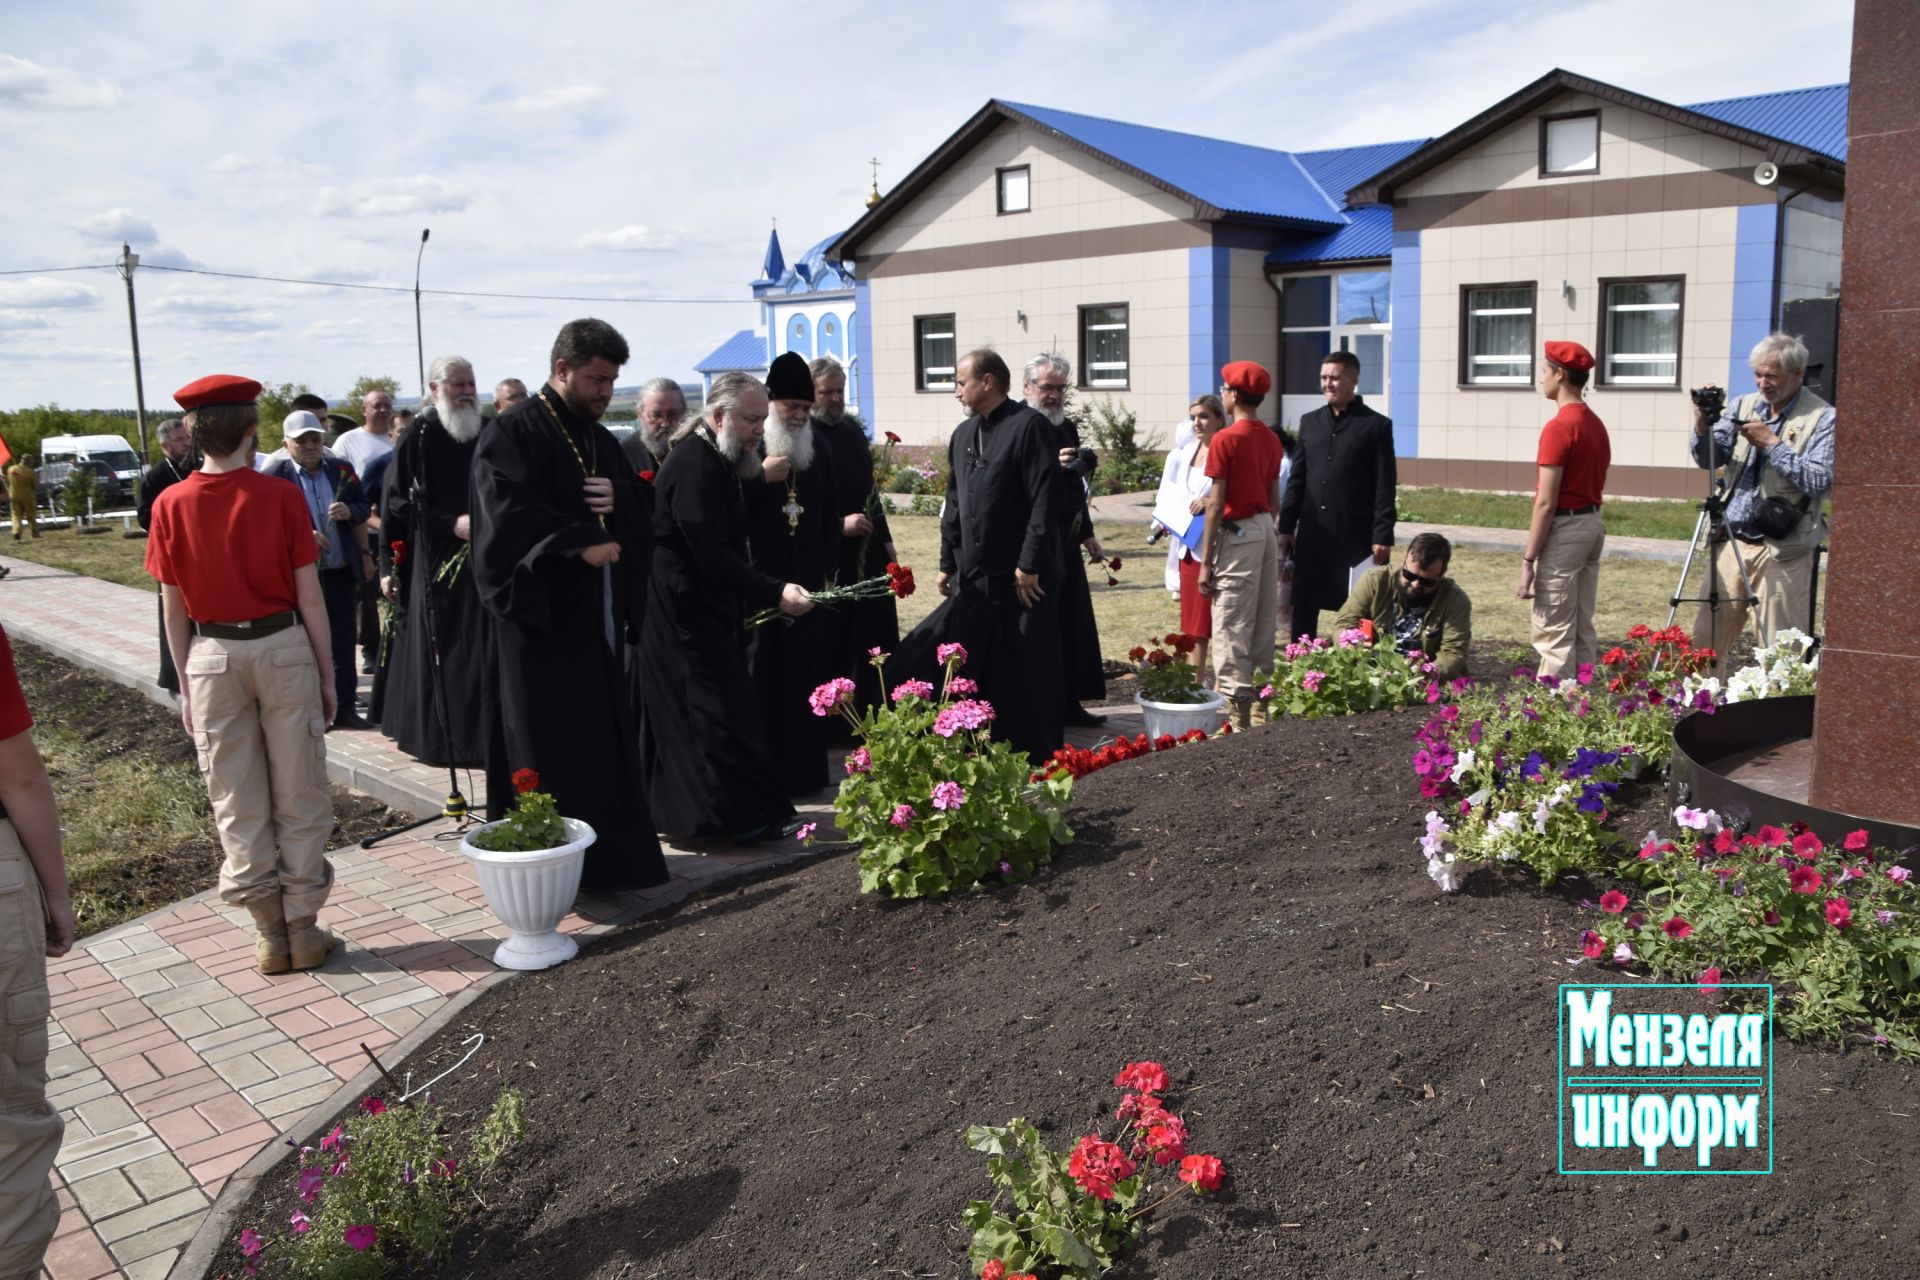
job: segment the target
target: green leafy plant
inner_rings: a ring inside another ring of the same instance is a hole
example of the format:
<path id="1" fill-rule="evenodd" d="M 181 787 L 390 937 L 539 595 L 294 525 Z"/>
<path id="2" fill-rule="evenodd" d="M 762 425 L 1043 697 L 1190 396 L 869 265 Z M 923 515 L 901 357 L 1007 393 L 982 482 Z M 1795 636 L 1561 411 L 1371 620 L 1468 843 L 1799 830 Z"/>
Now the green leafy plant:
<path id="1" fill-rule="evenodd" d="M 500 820 L 481 829 L 467 838 L 477 847 L 493 852 L 525 852 L 556 848 L 568 843 L 567 829 L 552 797 L 538 790 L 539 775 L 531 768 L 521 768 L 511 776 L 516 790 L 516 807 Z"/>
<path id="2" fill-rule="evenodd" d="M 1146 701 L 1173 704 L 1198 704 L 1208 701 L 1209 692 L 1201 685 L 1198 674 L 1188 658 L 1199 642 L 1183 633 L 1172 633 L 1162 637 L 1150 638 L 1147 645 L 1136 646 L 1129 652 L 1132 668 L 1139 680 L 1139 694 Z"/>
<path id="3" fill-rule="evenodd" d="M 1365 629 L 1344 630 L 1332 644 L 1320 637 L 1304 638 L 1285 645 L 1271 674 L 1255 673 L 1256 698 L 1269 720 L 1284 715 L 1311 718 L 1333 715 L 1348 715 L 1439 700 L 1445 690 L 1432 676 L 1433 663 L 1402 654 L 1390 643 L 1375 644 Z"/>
<path id="4" fill-rule="evenodd" d="M 1157 447 L 1157 434 L 1140 435 L 1136 413 L 1104 395 L 1097 402 L 1092 400 L 1070 404 L 1067 411 L 1083 441 L 1099 455 L 1099 465 L 1092 479 L 1096 494 L 1126 493 L 1154 489 L 1159 484 L 1165 453 Z"/>
<path id="5" fill-rule="evenodd" d="M 908 680 L 893 689 L 891 705 L 854 710 L 854 681 L 841 676 L 815 689 L 809 699 L 815 715 L 841 714 L 850 722 L 862 745 L 849 755 L 835 803 L 838 827 L 859 847 L 860 889 L 904 898 L 938 896 L 973 888 L 991 877 L 1007 883 L 1028 878 L 1050 861 L 1052 847 L 1073 839 L 1063 815 L 1073 786 L 1070 778 L 1031 779 L 1027 755 L 990 737 L 993 706 L 974 697 L 978 687 L 957 673 L 967 657 L 962 645 L 941 645 L 942 687 L 938 693 L 925 681 Z M 884 680 L 884 653 L 872 657 Z M 811 824 L 800 835 L 811 841 Z"/>
<path id="6" fill-rule="evenodd" d="M 481 1201 L 477 1192 L 508 1150 L 525 1135 L 524 1103 L 519 1091 L 509 1088 L 501 1093 L 460 1157 L 449 1142 L 445 1114 L 433 1101 L 387 1103 L 377 1095 L 363 1099 L 359 1113 L 337 1125 L 314 1147 L 301 1147 L 295 1207 L 285 1228 L 244 1228 L 238 1237 L 246 1276 L 271 1275 L 307 1280 L 368 1280 L 387 1275 L 421 1273 L 444 1261 L 454 1233 Z"/>
<path id="7" fill-rule="evenodd" d="M 1726 982 L 1772 983 L 1782 1027 L 1796 1038 L 1835 1042 L 1861 1037 L 1908 1060 L 1920 1060 L 1920 894 L 1904 855 L 1873 846 L 1865 830 L 1854 831 L 1830 846 L 1803 823 L 1737 834 L 1714 811 L 1675 808 L 1680 845 L 1649 832 L 1629 870 L 1641 883 L 1638 899 L 1614 889 L 1591 906 L 1599 918 L 1579 936 L 1583 957 L 1600 963 L 1638 968 L 1665 980 L 1698 981 L 1710 994 Z"/>
<path id="8" fill-rule="evenodd" d="M 83 523 L 94 511 L 106 507 L 106 486 L 91 467 L 76 460 L 71 466 L 57 496 L 58 513 Z"/>
<path id="9" fill-rule="evenodd" d="M 1003 1126 L 970 1126 L 965 1137 L 969 1148 L 987 1156 L 987 1175 L 997 1190 L 993 1199 L 969 1202 L 962 1220 L 972 1232 L 968 1258 L 983 1280 L 1036 1280 L 1041 1275 L 1089 1280 L 1104 1273 L 1137 1247 L 1146 1233 L 1148 1215 L 1188 1188 L 1202 1197 L 1219 1189 L 1226 1170 L 1215 1156 L 1186 1153 L 1187 1124 L 1163 1105 L 1168 1075 L 1158 1063 L 1128 1063 L 1113 1083 L 1125 1092 L 1116 1113 L 1117 1130 L 1110 1141 L 1097 1132 L 1086 1134 L 1065 1154 L 1049 1149 L 1034 1125 L 1018 1117 Z M 1171 1192 L 1154 1199 L 1147 1192 L 1153 1174 L 1170 1168 L 1176 1179 Z"/>

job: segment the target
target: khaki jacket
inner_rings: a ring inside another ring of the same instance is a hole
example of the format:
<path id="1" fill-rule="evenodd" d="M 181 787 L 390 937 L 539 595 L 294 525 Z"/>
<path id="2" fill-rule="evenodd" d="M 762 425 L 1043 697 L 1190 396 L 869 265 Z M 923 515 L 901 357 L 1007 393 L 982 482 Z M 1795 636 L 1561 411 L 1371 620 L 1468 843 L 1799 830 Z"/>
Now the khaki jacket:
<path id="1" fill-rule="evenodd" d="M 1444 578 L 1426 612 L 1418 635 L 1420 648 L 1436 665 L 1438 678 L 1449 680 L 1466 675 L 1471 637 L 1471 603 L 1465 591 L 1451 578 Z M 1363 617 L 1372 620 L 1377 642 L 1391 643 L 1399 608 L 1392 581 L 1398 567 L 1381 567 L 1367 571 L 1350 593 L 1335 622 L 1336 629 L 1356 628 Z"/>

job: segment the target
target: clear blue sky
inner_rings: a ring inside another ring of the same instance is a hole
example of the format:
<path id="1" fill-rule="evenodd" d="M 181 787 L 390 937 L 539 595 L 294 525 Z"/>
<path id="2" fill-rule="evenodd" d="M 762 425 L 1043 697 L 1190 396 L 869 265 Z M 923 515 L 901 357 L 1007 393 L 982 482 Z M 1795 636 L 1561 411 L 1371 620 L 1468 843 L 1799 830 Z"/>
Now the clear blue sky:
<path id="1" fill-rule="evenodd" d="M 426 357 L 451 350 L 471 357 L 481 380 L 540 378 L 554 329 L 573 315 L 599 314 L 623 329 L 635 350 L 624 381 L 660 374 L 690 379 L 692 363 L 754 315 L 744 295 L 776 216 L 790 257 L 859 216 L 873 155 L 885 190 L 993 95 L 1293 150 L 1440 134 L 1556 65 L 1674 103 L 1846 80 L 1851 4 L 1646 0 L 1511 6 L 1406 0 L 1351 5 L 1042 0 L 954 7 L 843 0 L 812 4 L 318 2 L 110 4 L 8 4 L 0 17 L 0 125 L 10 164 L 0 199 L 0 270 L 106 263 L 126 239 L 151 263 L 263 274 L 411 285 L 420 228 L 432 227 L 423 276 L 427 287 L 582 295 L 743 299 L 690 306 L 427 299 Z M 358 374 L 392 374 L 416 390 L 412 297 L 142 271 L 137 275 L 149 408 L 167 408 L 169 390 L 210 370 L 298 382 L 337 398 Z M 112 272 L 0 276 L 0 405 L 132 406 L 124 290 Z"/>

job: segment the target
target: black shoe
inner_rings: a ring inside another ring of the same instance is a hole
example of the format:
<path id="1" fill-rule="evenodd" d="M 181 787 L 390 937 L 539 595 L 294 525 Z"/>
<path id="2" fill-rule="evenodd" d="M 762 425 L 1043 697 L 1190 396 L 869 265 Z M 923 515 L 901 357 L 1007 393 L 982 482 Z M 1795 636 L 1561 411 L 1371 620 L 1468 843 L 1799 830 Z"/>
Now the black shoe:
<path id="1" fill-rule="evenodd" d="M 335 729 L 364 730 L 368 729 L 372 726 L 367 720 L 356 713 L 349 711 L 336 717 L 331 727 Z"/>
<path id="2" fill-rule="evenodd" d="M 804 820 L 796 815 L 787 819 L 769 823 L 762 827 L 731 837 L 731 842 L 737 845 L 748 846 L 762 844 L 795 836 L 804 824 Z"/>
<path id="3" fill-rule="evenodd" d="M 1064 716 L 1064 723 L 1069 726 L 1089 728 L 1105 725 L 1107 717 L 1091 712 L 1074 703 Z"/>

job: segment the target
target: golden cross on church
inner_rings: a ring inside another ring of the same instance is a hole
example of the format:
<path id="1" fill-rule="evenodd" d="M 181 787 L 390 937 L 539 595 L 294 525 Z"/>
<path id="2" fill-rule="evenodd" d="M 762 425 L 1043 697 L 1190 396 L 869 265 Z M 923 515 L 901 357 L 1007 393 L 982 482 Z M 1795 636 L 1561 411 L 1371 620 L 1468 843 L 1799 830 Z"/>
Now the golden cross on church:
<path id="1" fill-rule="evenodd" d="M 879 162 L 877 158 L 872 158 L 869 162 L 872 172 L 872 188 L 866 202 L 867 207 L 871 208 L 878 204 L 882 197 L 877 186 L 877 173 Z"/>

